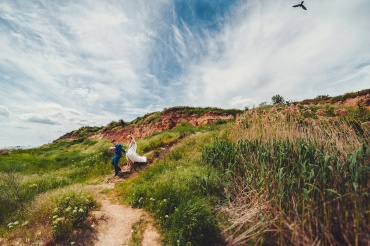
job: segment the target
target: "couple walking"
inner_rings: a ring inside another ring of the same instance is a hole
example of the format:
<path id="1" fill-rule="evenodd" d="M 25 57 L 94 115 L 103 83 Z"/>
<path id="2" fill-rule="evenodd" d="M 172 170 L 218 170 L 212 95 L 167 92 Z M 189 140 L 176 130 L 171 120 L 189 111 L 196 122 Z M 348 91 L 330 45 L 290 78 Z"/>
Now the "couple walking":
<path id="1" fill-rule="evenodd" d="M 129 146 L 127 150 L 124 150 L 119 142 L 115 140 L 111 140 L 114 145 L 115 146 L 110 148 L 111 151 L 114 151 L 114 155 L 112 159 L 112 165 L 114 166 L 115 170 L 115 175 L 116 177 L 121 170 L 121 169 L 118 165 L 119 160 L 122 156 L 123 152 L 126 152 L 127 167 L 128 165 L 130 172 L 132 171 L 132 167 L 133 163 L 138 162 L 143 163 L 141 162 L 146 162 L 146 157 L 142 156 L 140 156 L 136 153 L 137 147 L 136 141 L 132 135 L 127 135 L 127 139 L 129 142 Z"/>

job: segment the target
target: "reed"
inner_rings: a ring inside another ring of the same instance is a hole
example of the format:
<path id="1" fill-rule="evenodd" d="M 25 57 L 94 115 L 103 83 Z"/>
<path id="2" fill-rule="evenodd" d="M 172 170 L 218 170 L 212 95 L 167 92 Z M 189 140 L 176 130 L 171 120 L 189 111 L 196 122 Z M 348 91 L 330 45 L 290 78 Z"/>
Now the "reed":
<path id="1" fill-rule="evenodd" d="M 361 134 L 352 127 L 348 119 L 334 119 L 318 117 L 312 113 L 308 114 L 306 109 L 301 110 L 297 107 L 275 107 L 253 110 L 240 117 L 228 136 L 217 139 L 202 150 L 203 161 L 222 171 L 229 179 L 227 190 L 230 203 L 221 209 L 228 212 L 232 225 L 225 229 L 229 242 L 261 244 L 338 245 L 344 242 L 353 245 L 361 245 L 370 240 L 369 196 L 370 186 L 369 178 L 370 170 L 369 130 L 364 128 Z"/>

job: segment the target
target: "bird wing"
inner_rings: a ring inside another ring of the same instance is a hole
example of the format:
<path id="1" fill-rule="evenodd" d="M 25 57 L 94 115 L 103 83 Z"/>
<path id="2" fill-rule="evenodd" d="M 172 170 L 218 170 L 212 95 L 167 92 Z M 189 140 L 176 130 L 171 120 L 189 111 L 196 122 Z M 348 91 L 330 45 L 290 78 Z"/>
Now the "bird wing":
<path id="1" fill-rule="evenodd" d="M 304 10 L 308 10 L 307 9 L 303 4 L 302 7 Z"/>
<path id="2" fill-rule="evenodd" d="M 301 5 L 293 5 L 295 6 L 291 6 L 294 7 L 299 7 Z"/>

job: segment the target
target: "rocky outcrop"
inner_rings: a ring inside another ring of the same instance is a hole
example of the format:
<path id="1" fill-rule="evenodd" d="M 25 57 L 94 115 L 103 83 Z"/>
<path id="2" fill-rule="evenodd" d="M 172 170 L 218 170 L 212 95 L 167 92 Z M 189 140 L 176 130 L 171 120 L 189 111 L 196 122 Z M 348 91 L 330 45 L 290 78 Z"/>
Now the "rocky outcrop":
<path id="1" fill-rule="evenodd" d="M 155 133 L 164 131 L 169 130 L 173 128 L 182 123 L 187 123 L 193 126 L 199 126 L 207 124 L 221 120 L 225 121 L 234 119 L 234 115 L 231 114 L 221 113 L 210 111 L 199 117 L 197 114 L 182 114 L 175 111 L 171 111 L 169 110 L 162 114 L 160 121 L 153 123 L 146 124 L 140 125 L 129 125 L 125 127 L 118 129 L 107 129 L 97 134 L 91 136 L 88 138 L 103 139 L 113 139 L 117 140 L 121 142 L 125 142 L 128 135 L 132 135 L 136 138 L 141 138 L 149 136 Z"/>

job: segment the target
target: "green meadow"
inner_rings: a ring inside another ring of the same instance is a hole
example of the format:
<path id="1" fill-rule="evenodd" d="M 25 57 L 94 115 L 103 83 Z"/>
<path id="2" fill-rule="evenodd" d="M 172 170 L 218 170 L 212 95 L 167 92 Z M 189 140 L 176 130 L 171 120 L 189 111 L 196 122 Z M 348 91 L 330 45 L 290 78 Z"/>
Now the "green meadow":
<path id="1" fill-rule="evenodd" d="M 33 233 L 31 228 L 38 230 L 39 225 L 46 226 L 47 235 L 37 235 L 47 237 L 48 234 L 53 234 L 54 238 L 68 238 L 74 227 L 84 220 L 89 210 L 95 202 L 91 194 L 80 190 L 84 190 L 76 187 L 83 185 L 89 180 L 111 173 L 109 162 L 111 155 L 108 151 L 109 141 L 86 140 L 80 139 L 79 140 L 67 141 L 63 140 L 55 143 L 32 149 L 3 151 L 0 157 L 0 186 L 1 190 L 0 199 L 0 236 L 15 236 L 30 237 Z M 69 207 L 73 208 L 71 214 L 76 209 L 80 211 L 76 218 L 66 212 L 65 214 L 61 213 L 57 216 L 56 210 L 62 211 Z M 64 223 L 67 216 L 71 217 L 70 222 Z M 55 219 L 59 219 L 59 223 L 54 223 Z M 59 199 L 66 196 L 64 201 Z M 72 222 L 75 218 L 77 222 Z M 43 207 L 42 211 L 38 210 Z"/>
<path id="2" fill-rule="evenodd" d="M 138 153 L 146 155 L 150 162 L 144 169 L 136 168 L 137 174 L 115 185 L 115 192 L 123 204 L 146 210 L 153 218 L 162 236 L 162 245 L 344 245 L 366 245 L 370 240 L 370 128 L 366 122 L 370 121 L 370 112 L 360 104 L 343 116 L 336 115 L 337 106 L 330 104 L 303 106 L 298 104 L 284 103 L 244 110 L 234 121 L 221 121 L 211 124 L 197 127 L 182 123 L 173 129 L 138 140 Z M 90 211 L 98 207 L 97 197 L 83 187 L 93 182 L 102 182 L 107 175 L 113 175 L 113 168 L 110 163 L 109 140 L 80 139 L 62 140 L 37 148 L 21 150 L 1 150 L 0 159 L 0 238 L 21 238 L 22 242 L 41 242 L 45 237 L 68 242 L 73 241 L 79 236 L 76 230 L 85 226 L 84 222 Z"/>

